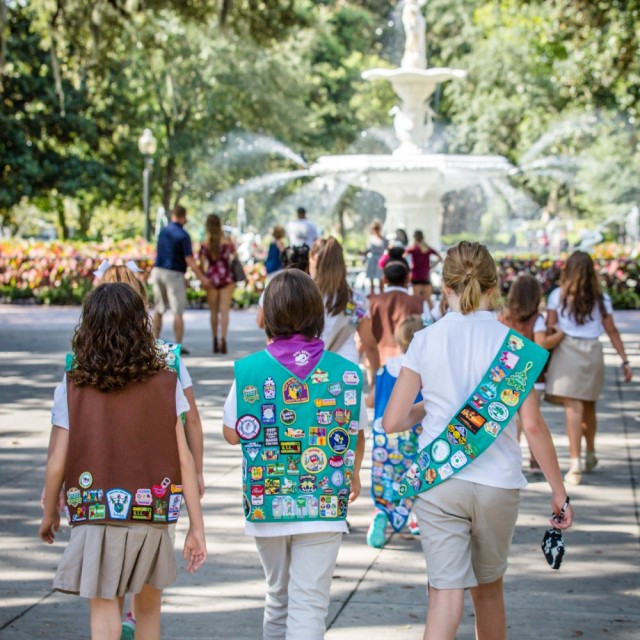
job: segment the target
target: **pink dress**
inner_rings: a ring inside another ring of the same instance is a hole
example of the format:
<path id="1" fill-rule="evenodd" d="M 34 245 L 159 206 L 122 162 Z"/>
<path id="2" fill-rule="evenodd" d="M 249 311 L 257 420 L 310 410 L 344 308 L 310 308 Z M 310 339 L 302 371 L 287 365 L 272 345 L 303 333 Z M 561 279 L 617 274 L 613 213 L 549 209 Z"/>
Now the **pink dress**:
<path id="1" fill-rule="evenodd" d="M 411 282 L 414 284 L 430 284 L 431 256 L 437 256 L 437 252 L 429 247 L 425 253 L 419 246 L 414 245 L 408 249 L 406 253 L 412 256 Z"/>
<path id="2" fill-rule="evenodd" d="M 219 289 L 223 288 L 234 282 L 233 274 L 231 264 L 235 248 L 231 241 L 223 241 L 220 246 L 219 254 L 217 258 L 213 258 L 207 245 L 202 245 L 199 252 L 199 259 L 204 273 L 211 283 L 214 288 Z"/>

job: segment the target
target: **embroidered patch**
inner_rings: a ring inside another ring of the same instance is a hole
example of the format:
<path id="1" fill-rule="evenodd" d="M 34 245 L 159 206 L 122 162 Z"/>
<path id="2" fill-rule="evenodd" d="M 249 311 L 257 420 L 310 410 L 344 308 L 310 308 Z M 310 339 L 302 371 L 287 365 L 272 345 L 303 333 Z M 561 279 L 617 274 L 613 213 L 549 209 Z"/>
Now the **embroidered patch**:
<path id="1" fill-rule="evenodd" d="M 330 431 L 328 439 L 329 445 L 332 451 L 339 454 L 343 453 L 346 449 L 348 445 L 349 441 L 349 435 L 345 429 L 341 428 L 337 428 Z"/>
<path id="2" fill-rule="evenodd" d="M 441 439 L 437 439 L 432 443 L 431 448 L 431 456 L 434 461 L 438 463 L 442 462 L 448 458 L 451 451 L 451 447 L 449 443 L 445 440 Z"/>
<path id="3" fill-rule="evenodd" d="M 458 415 L 456 418 L 474 434 L 476 434 L 486 421 L 484 417 L 469 405 L 466 405 Z"/>
<path id="4" fill-rule="evenodd" d="M 261 407 L 261 420 L 263 425 L 276 425 L 276 409 L 275 404 L 263 404 Z"/>
<path id="5" fill-rule="evenodd" d="M 328 393 L 333 396 L 339 396 L 342 391 L 343 388 L 341 383 L 337 382 L 329 385 L 327 389 Z"/>
<path id="6" fill-rule="evenodd" d="M 256 438 L 260 432 L 261 426 L 259 421 L 255 416 L 248 414 L 239 417 L 234 428 L 240 439 L 247 440 L 252 440 Z"/>
<path id="7" fill-rule="evenodd" d="M 510 389 L 504 389 L 500 395 L 500 399 L 501 399 L 503 403 L 509 406 L 515 406 L 519 403 L 520 399 L 520 394 L 518 391 Z"/>
<path id="8" fill-rule="evenodd" d="M 80 489 L 76 487 L 71 487 L 73 488 L 68 489 L 66 493 L 67 497 L 67 502 L 70 506 L 75 507 L 82 503 L 82 497 Z"/>
<path id="9" fill-rule="evenodd" d="M 357 385 L 360 381 L 360 374 L 356 371 L 344 371 L 342 378 L 344 384 L 349 385 Z"/>
<path id="10" fill-rule="evenodd" d="M 307 385 L 294 378 L 290 378 L 284 383 L 283 390 L 283 401 L 287 404 L 301 404 L 309 401 L 309 390 Z"/>
<path id="11" fill-rule="evenodd" d="M 106 506 L 101 504 L 94 504 L 89 506 L 89 520 L 102 520 L 106 518 Z"/>
<path id="12" fill-rule="evenodd" d="M 166 501 L 159 499 L 155 499 L 153 505 L 153 522 L 166 522 L 167 506 Z"/>
<path id="13" fill-rule="evenodd" d="M 280 419 L 282 423 L 286 426 L 288 426 L 294 423 L 296 419 L 296 415 L 295 411 L 286 408 L 280 411 Z"/>
<path id="14" fill-rule="evenodd" d="M 331 483 L 336 487 L 341 487 L 344 481 L 344 477 L 343 473 L 339 470 L 335 470 L 331 475 Z"/>
<path id="15" fill-rule="evenodd" d="M 311 379 L 313 384 L 327 383 L 329 379 L 328 372 L 320 370 L 321 369 L 316 369 L 311 375 Z"/>
<path id="16" fill-rule="evenodd" d="M 260 399 L 259 393 L 256 387 L 252 385 L 247 385 L 242 390 L 243 400 L 248 403 L 252 404 Z"/>
<path id="17" fill-rule="evenodd" d="M 487 410 L 491 418 L 499 422 L 502 422 L 508 419 L 509 415 L 508 409 L 502 404 L 498 402 L 493 402 L 488 406 Z"/>
<path id="18" fill-rule="evenodd" d="M 374 461 L 381 462 L 386 462 L 388 458 L 388 452 L 385 448 L 381 447 L 375 447 L 372 451 L 372 457 Z"/>
<path id="19" fill-rule="evenodd" d="M 325 399 L 316 399 L 314 403 L 316 407 L 325 407 L 336 406 L 337 402 L 336 398 L 329 398 Z"/>
<path id="20" fill-rule="evenodd" d="M 309 445 L 324 446 L 326 445 L 326 436 L 327 430 L 323 427 L 309 427 Z"/>
<path id="21" fill-rule="evenodd" d="M 264 476 L 264 468 L 261 466 L 251 466 L 249 472 L 250 472 L 251 480 L 255 482 L 256 481 L 261 481 Z"/>
<path id="22" fill-rule="evenodd" d="M 243 443 L 243 448 L 244 452 L 248 455 L 251 460 L 255 460 L 262 447 L 262 443 Z"/>
<path id="23" fill-rule="evenodd" d="M 317 480 L 315 476 L 311 475 L 303 475 L 299 477 L 299 490 L 303 493 L 314 493 L 317 489 Z"/>
<path id="24" fill-rule="evenodd" d="M 462 426 L 454 423 L 448 425 L 447 436 L 447 440 L 452 444 L 459 444 L 463 445 L 466 444 L 467 438 L 467 430 Z"/>
<path id="25" fill-rule="evenodd" d="M 251 488 L 251 504 L 255 506 L 260 506 L 264 504 L 264 499 L 265 487 L 262 485 L 253 485 Z"/>
<path id="26" fill-rule="evenodd" d="M 345 390 L 344 395 L 344 402 L 346 406 L 351 406 L 357 404 L 357 391 L 354 389 L 348 389 L 350 390 Z"/>
<path id="27" fill-rule="evenodd" d="M 324 470 L 327 465 L 327 457 L 323 450 L 317 447 L 309 447 L 302 453 L 301 460 L 301 464 L 304 470 L 311 474 L 317 474 Z"/>
<path id="28" fill-rule="evenodd" d="M 513 369 L 521 358 L 510 351 L 504 351 L 501 353 L 500 360 L 501 364 L 508 369 Z"/>
<path id="29" fill-rule="evenodd" d="M 182 494 L 174 494 L 169 497 L 167 520 L 169 522 L 174 522 L 178 520 L 180 512 L 182 501 Z"/>
<path id="30" fill-rule="evenodd" d="M 338 496 L 328 496 L 322 495 L 319 500 L 320 518 L 338 518 Z"/>
<path id="31" fill-rule="evenodd" d="M 330 410 L 317 410 L 316 413 L 316 420 L 319 425 L 330 425 L 333 421 L 333 412 Z"/>
<path id="32" fill-rule="evenodd" d="M 132 501 L 132 497 L 130 493 L 122 489 L 112 489 L 106 492 L 110 518 L 117 520 L 127 520 L 129 515 L 129 511 Z"/>
<path id="33" fill-rule="evenodd" d="M 334 411 L 334 419 L 337 424 L 343 425 L 349 423 L 351 419 L 351 411 L 349 410 L 339 408 Z"/>
<path id="34" fill-rule="evenodd" d="M 334 468 L 339 468 L 343 466 L 344 465 L 344 461 L 342 457 L 338 455 L 336 455 L 329 458 L 328 461 L 329 466 L 333 467 Z"/>
<path id="35" fill-rule="evenodd" d="M 345 452 L 344 457 L 344 462 L 346 466 L 353 466 L 355 461 L 355 453 L 354 451 L 349 449 Z"/>
<path id="36" fill-rule="evenodd" d="M 82 492 L 82 500 L 84 503 L 101 502 L 103 499 L 103 489 L 93 489 L 91 490 L 86 490 Z"/>
<path id="37" fill-rule="evenodd" d="M 304 430 L 302 429 L 289 427 L 285 430 L 284 435 L 285 437 L 290 438 L 303 438 L 304 436 Z"/>
<path id="38" fill-rule="evenodd" d="M 276 395 L 276 388 L 275 383 L 272 377 L 267 377 L 263 385 L 263 392 L 264 398 L 268 400 L 275 399 Z"/>
<path id="39" fill-rule="evenodd" d="M 147 506 L 135 506 L 135 504 L 132 508 L 132 520 L 144 520 L 148 521 L 152 520 L 152 508 Z"/>
<path id="40" fill-rule="evenodd" d="M 296 441 L 292 442 L 285 441 L 280 443 L 280 453 L 285 455 L 292 454 L 301 454 L 301 443 Z"/>
<path id="41" fill-rule="evenodd" d="M 491 421 L 490 421 L 485 424 L 484 428 L 487 433 L 493 437 L 497 437 L 497 436 L 500 432 L 501 427 L 500 426 L 500 425 L 495 422 Z"/>
<path id="42" fill-rule="evenodd" d="M 171 482 L 169 478 L 165 477 L 160 484 L 154 484 L 151 488 L 153 495 L 158 498 L 162 498 L 166 493 Z"/>
<path id="43" fill-rule="evenodd" d="M 299 350 L 293 354 L 294 361 L 297 366 L 302 367 L 308 364 L 310 357 L 310 353 L 305 350 Z"/>
<path id="44" fill-rule="evenodd" d="M 80 475 L 79 479 L 79 483 L 80 487 L 84 489 L 88 489 L 92 485 L 93 481 L 93 476 L 89 471 L 85 471 Z"/>
<path id="45" fill-rule="evenodd" d="M 279 446 L 279 442 L 278 427 L 265 427 L 264 432 L 264 443 L 265 447 Z"/>
<path id="46" fill-rule="evenodd" d="M 458 469 L 465 465 L 468 461 L 466 455 L 461 451 L 455 451 L 451 457 L 450 462 L 453 468 Z"/>

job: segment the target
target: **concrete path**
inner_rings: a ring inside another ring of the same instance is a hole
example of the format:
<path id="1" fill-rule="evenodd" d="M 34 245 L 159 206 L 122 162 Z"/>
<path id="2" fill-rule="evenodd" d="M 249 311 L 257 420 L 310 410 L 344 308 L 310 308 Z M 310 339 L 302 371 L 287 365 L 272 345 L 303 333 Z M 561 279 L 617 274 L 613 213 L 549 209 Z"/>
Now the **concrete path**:
<path id="1" fill-rule="evenodd" d="M 505 583 L 510 640 L 577 638 L 631 640 L 640 638 L 640 522 L 637 487 L 640 476 L 640 312 L 615 314 L 638 378 L 628 386 L 620 384 L 618 358 L 606 343 L 607 380 L 605 394 L 599 405 L 598 469 L 570 493 L 578 516 L 575 528 L 564 537 L 569 548 L 560 572 L 549 570 L 539 548 L 549 511 L 548 488 L 535 476 L 524 493 Z M 39 503 L 49 431 L 49 414 L 53 389 L 59 379 L 79 309 L 0 305 L 0 589 L 0 640 L 23 640 L 39 638 L 75 640 L 89 637 L 87 604 L 81 599 L 51 592 L 51 579 L 69 533 L 65 526 L 53 547 L 42 544 L 36 536 L 40 513 Z M 240 490 L 240 451 L 225 444 L 221 436 L 221 408 L 231 382 L 233 357 L 258 349 L 263 342 L 252 311 L 233 312 L 229 357 L 211 355 L 207 311 L 189 311 L 186 316 L 187 342 L 193 354 L 187 358 L 205 427 L 206 477 L 207 491 L 203 502 L 210 554 L 208 564 L 194 576 L 180 572 L 178 582 L 165 592 L 163 607 L 163 639 L 260 639 L 264 581 L 252 539 L 244 537 Z M 395 534 L 383 550 L 370 549 L 364 541 L 372 508 L 368 495 L 370 464 L 364 464 L 362 497 L 350 509 L 351 535 L 345 537 L 333 582 L 327 640 L 420 640 L 426 606 L 426 575 L 419 540 Z M 553 432 L 563 469 L 567 467 L 567 446 L 562 412 L 555 407 L 543 408 Z M 472 608 L 468 601 L 459 639 L 474 638 Z M 185 529 L 181 520 L 176 548 L 180 548 Z"/>

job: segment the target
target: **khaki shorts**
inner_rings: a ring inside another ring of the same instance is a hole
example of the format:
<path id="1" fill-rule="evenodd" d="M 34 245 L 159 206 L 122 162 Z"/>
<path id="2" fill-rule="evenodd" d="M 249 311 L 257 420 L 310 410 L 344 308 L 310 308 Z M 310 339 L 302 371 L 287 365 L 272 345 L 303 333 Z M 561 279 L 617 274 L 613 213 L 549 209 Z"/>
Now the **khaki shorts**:
<path id="1" fill-rule="evenodd" d="M 177 271 L 162 268 L 154 267 L 151 274 L 151 281 L 153 286 L 154 308 L 159 314 L 163 314 L 169 308 L 174 315 L 182 315 L 186 307 L 186 289 L 185 274 Z"/>
<path id="2" fill-rule="evenodd" d="M 520 498 L 520 489 L 504 489 L 487 486 L 453 478 L 419 495 L 413 507 L 419 523 L 422 544 L 427 564 L 427 571 L 430 586 L 439 589 L 464 589 L 493 582 L 505 575 L 509 550 L 517 517 Z"/>

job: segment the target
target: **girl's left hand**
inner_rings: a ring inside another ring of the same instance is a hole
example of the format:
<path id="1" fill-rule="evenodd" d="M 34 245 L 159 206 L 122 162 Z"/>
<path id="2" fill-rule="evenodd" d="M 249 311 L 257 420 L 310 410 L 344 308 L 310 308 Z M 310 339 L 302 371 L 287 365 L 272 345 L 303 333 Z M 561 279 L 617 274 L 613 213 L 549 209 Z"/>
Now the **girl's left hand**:
<path id="1" fill-rule="evenodd" d="M 630 364 L 624 364 L 622 370 L 623 374 L 623 378 L 625 382 L 630 382 L 633 376 L 633 372 L 631 368 Z"/>
<path id="2" fill-rule="evenodd" d="M 571 527 L 573 523 L 573 518 L 574 516 L 572 506 L 568 504 L 563 514 L 561 514 L 563 506 L 568 499 L 566 497 L 560 500 L 552 496 L 552 510 L 554 514 L 549 521 L 554 528 L 561 529 L 567 529 Z"/>
<path id="3" fill-rule="evenodd" d="M 351 484 L 349 500 L 349 503 L 351 503 L 357 499 L 360 494 L 361 490 L 361 484 L 359 474 L 354 474 Z"/>
<path id="4" fill-rule="evenodd" d="M 48 544 L 53 544 L 55 537 L 55 532 L 59 530 L 60 522 L 60 517 L 57 511 L 55 515 L 43 516 L 39 530 L 39 536 L 42 541 Z"/>
<path id="5" fill-rule="evenodd" d="M 185 539 L 183 554 L 183 559 L 188 561 L 186 571 L 190 573 L 198 570 L 204 563 L 207 557 L 206 542 L 204 532 L 200 530 L 193 530 L 190 528 Z"/>

